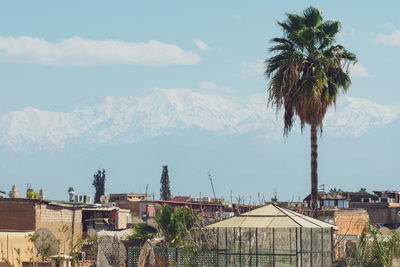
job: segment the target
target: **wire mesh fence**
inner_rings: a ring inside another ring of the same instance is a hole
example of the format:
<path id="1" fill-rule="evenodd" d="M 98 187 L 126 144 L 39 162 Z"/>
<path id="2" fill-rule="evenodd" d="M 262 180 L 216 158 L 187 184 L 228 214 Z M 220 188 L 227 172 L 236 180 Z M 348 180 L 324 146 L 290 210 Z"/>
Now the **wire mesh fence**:
<path id="1" fill-rule="evenodd" d="M 324 266 L 328 267 L 332 266 L 332 233 L 330 228 L 316 228 L 218 228 L 217 252 L 218 256 L 218 267 L 225 267 L 262 267 L 266 266 L 275 267 L 287 267 L 291 266 L 302 267 Z"/>
<path id="2" fill-rule="evenodd" d="M 186 250 L 182 248 L 177 248 L 155 247 L 154 250 L 155 255 L 159 258 L 159 257 L 163 258 L 162 262 L 164 262 L 166 267 L 172 266 L 175 267 L 197 266 L 208 267 L 214 267 L 218 266 L 218 255 L 216 250 L 206 249 L 200 249 L 196 251 L 190 251 L 190 255 Z M 138 267 L 138 264 L 141 247 L 127 247 L 127 267 Z M 163 265 L 158 267 L 164 267 Z"/>
<path id="3" fill-rule="evenodd" d="M 184 267 L 183 266 L 214 267 L 328 267 L 332 266 L 332 233 L 330 229 L 304 228 L 221 228 L 217 230 L 217 243 L 215 249 L 203 249 L 189 252 L 182 248 L 174 248 L 156 247 L 154 250 L 156 256 L 163 257 L 167 267 L 168 266 Z M 127 264 L 128 267 L 138 267 L 137 263 L 140 255 L 140 247 L 129 247 L 127 253 L 128 257 Z"/>

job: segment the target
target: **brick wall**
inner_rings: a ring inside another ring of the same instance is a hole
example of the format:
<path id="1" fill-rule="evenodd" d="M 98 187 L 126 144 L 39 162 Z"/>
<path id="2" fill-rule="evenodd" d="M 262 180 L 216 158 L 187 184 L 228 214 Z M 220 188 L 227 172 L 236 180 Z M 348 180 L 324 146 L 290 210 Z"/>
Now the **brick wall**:
<path id="1" fill-rule="evenodd" d="M 35 210 L 34 206 L 36 204 L 32 201 L 22 201 L 19 199 L 0 199 L 0 231 L 35 231 Z"/>
<path id="2" fill-rule="evenodd" d="M 122 209 L 126 209 L 136 213 L 136 215 L 140 216 L 144 213 L 145 215 L 146 211 L 146 202 L 139 202 L 121 201 L 116 201 L 116 206 Z"/>

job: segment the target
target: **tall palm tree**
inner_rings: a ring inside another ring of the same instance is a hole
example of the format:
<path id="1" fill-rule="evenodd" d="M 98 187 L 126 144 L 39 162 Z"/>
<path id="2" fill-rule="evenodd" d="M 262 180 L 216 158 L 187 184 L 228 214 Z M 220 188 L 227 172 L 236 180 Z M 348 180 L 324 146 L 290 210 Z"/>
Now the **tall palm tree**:
<path id="1" fill-rule="evenodd" d="M 300 14 L 286 14 L 286 20 L 277 24 L 283 29 L 283 37 L 271 39 L 274 44 L 270 49 L 275 55 L 265 61 L 265 75 L 269 82 L 268 92 L 269 96 L 269 103 L 278 110 L 284 108 L 284 136 L 288 135 L 292 128 L 296 115 L 300 118 L 302 132 L 306 124 L 310 125 L 311 131 L 311 193 L 313 212 L 314 217 L 317 205 L 318 174 L 317 169 L 318 164 L 317 159 L 317 132 L 322 133 L 322 123 L 328 107 L 334 105 L 339 94 L 347 91 L 351 83 L 349 72 L 349 66 L 357 62 L 356 55 L 348 51 L 342 46 L 335 43 L 335 37 L 342 27 L 339 21 L 324 21 L 320 10 L 311 6 Z"/>

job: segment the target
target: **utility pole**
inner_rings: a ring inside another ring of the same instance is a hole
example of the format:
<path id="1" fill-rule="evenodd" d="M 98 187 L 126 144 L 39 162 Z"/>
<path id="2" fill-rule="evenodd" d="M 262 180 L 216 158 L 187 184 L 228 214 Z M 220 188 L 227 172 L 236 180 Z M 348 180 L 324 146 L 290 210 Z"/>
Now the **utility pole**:
<path id="1" fill-rule="evenodd" d="M 208 177 L 210 181 L 211 184 L 214 197 L 214 201 L 216 198 L 216 196 L 213 184 L 212 179 L 210 172 L 208 172 Z"/>

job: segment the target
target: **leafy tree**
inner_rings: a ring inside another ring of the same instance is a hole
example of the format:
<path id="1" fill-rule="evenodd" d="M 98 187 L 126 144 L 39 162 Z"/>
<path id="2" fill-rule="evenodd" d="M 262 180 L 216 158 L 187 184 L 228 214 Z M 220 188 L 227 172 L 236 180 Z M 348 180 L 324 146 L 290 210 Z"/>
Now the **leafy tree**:
<path id="1" fill-rule="evenodd" d="M 28 234 L 29 240 L 33 243 L 35 243 L 37 251 L 37 255 L 35 256 L 41 256 L 42 261 L 46 261 L 49 257 L 50 250 L 52 246 L 52 245 L 61 243 L 59 239 L 56 239 L 52 236 L 48 234 L 41 233 L 37 231 L 36 231 L 32 234 Z"/>
<path id="2" fill-rule="evenodd" d="M 163 204 L 158 212 L 155 217 L 155 220 L 157 225 L 158 231 L 160 231 L 165 238 L 167 244 L 171 242 L 175 237 L 177 232 L 177 228 L 173 215 L 173 209 L 168 205 Z"/>
<path id="3" fill-rule="evenodd" d="M 396 251 L 398 251 L 400 246 L 400 237 L 399 233 L 395 232 L 390 236 L 386 236 L 382 235 L 378 228 L 370 224 L 367 229 L 363 233 L 360 237 L 360 240 L 358 245 L 350 254 L 346 259 L 348 266 L 361 267 L 393 267 L 393 257 Z"/>
<path id="4" fill-rule="evenodd" d="M 71 257 L 72 257 L 72 261 L 73 265 L 79 260 L 79 255 L 78 251 L 80 251 L 82 247 L 85 242 L 82 237 L 77 237 L 79 238 L 75 239 L 72 231 L 72 227 L 71 227 L 67 225 L 62 225 L 58 230 L 59 234 L 62 238 L 63 242 L 63 254 L 67 254 L 68 250 Z M 59 243 L 61 243 L 61 239 L 60 238 Z"/>
<path id="5" fill-rule="evenodd" d="M 32 190 L 29 190 L 27 193 L 27 198 L 30 199 L 38 199 L 39 195 L 36 191 Z"/>
<path id="6" fill-rule="evenodd" d="M 16 254 L 16 260 L 18 264 L 16 266 L 12 260 L 11 261 L 3 255 L 2 256 L 0 259 L 2 259 L 2 261 L 6 263 L 8 267 L 17 267 L 21 266 L 21 249 L 19 248 L 14 248 L 14 249 L 13 253 L 14 251 Z"/>
<path id="7" fill-rule="evenodd" d="M 132 229 L 132 235 L 128 237 L 128 241 L 137 241 L 135 240 L 141 241 L 145 241 L 154 237 L 157 232 L 157 229 L 145 223 L 137 223 L 139 224 L 135 224 Z"/>
<path id="8" fill-rule="evenodd" d="M 366 188 L 360 188 L 359 192 L 367 192 Z"/>
<path id="9" fill-rule="evenodd" d="M 102 171 L 98 170 L 97 173 L 94 174 L 94 178 L 92 184 L 95 188 L 95 195 L 94 202 L 96 203 L 100 203 L 100 197 L 105 194 L 105 178 L 106 180 L 105 170 L 103 169 Z"/>
<path id="10" fill-rule="evenodd" d="M 185 239 L 189 233 L 192 228 L 193 228 L 198 217 L 186 206 L 181 207 L 174 210 L 168 205 L 163 204 L 158 212 L 155 217 L 156 222 L 158 230 L 165 238 L 167 244 L 173 247 L 181 246 L 185 243 Z"/>
<path id="11" fill-rule="evenodd" d="M 168 165 L 164 165 L 163 168 L 162 175 L 160 181 L 161 185 L 160 192 L 160 196 L 161 200 L 170 200 L 171 198 L 170 184 L 168 172 Z"/>
<path id="12" fill-rule="evenodd" d="M 317 131 L 322 132 L 322 123 L 328 107 L 334 105 L 339 94 L 347 91 L 351 83 L 349 72 L 349 65 L 357 62 L 356 54 L 351 53 L 342 46 L 335 43 L 335 35 L 340 32 L 341 24 L 337 21 L 324 21 L 320 10 L 310 6 L 301 14 L 286 13 L 287 20 L 277 23 L 283 29 L 283 37 L 270 40 L 275 44 L 269 50 L 276 54 L 265 61 L 266 66 L 265 75 L 270 80 L 268 89 L 269 99 L 269 104 L 276 107 L 277 111 L 283 108 L 284 112 L 284 136 L 288 135 L 294 123 L 295 115 L 299 117 L 302 131 L 306 124 L 310 125 L 311 131 L 311 193 L 314 216 L 318 200 L 317 147 Z"/>

